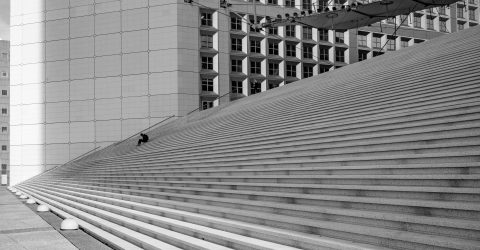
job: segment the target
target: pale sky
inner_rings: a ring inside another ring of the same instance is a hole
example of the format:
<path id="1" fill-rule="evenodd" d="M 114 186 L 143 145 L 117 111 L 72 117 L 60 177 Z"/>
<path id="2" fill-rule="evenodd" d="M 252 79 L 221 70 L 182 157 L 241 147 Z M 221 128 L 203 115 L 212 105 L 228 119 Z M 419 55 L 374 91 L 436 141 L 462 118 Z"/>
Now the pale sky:
<path id="1" fill-rule="evenodd" d="M 5 40 L 10 40 L 9 28 L 10 16 L 10 0 L 0 0 L 0 39 Z"/>

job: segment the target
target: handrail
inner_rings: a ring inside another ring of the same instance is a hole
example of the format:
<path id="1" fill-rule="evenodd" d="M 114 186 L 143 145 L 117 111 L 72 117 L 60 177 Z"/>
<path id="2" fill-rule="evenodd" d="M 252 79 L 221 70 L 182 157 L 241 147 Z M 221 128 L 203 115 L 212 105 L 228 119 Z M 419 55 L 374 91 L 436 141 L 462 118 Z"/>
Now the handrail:
<path id="1" fill-rule="evenodd" d="M 119 144 L 139 134 L 140 133 L 141 133 L 147 130 L 151 129 L 151 128 L 156 126 L 163 122 L 168 120 L 176 116 L 177 115 L 172 115 L 158 122 L 153 125 L 149 126 L 149 127 L 142 130 L 133 134 L 129 137 L 119 142 L 118 142 L 114 144 Z"/>
<path id="2" fill-rule="evenodd" d="M 231 92 L 227 92 L 227 93 L 221 96 L 215 98 L 214 100 L 217 100 L 229 94 L 231 94 Z M 200 107 L 197 108 L 193 110 L 186 114 L 188 115 L 200 109 Z"/>
<path id="3" fill-rule="evenodd" d="M 91 152 L 96 150 L 97 149 L 101 147 L 102 146 L 99 146 L 95 147 L 95 148 L 88 151 L 83 154 L 82 154 L 67 162 L 61 165 L 59 165 L 44 172 L 45 173 L 57 168 L 68 164 L 74 161 L 75 161 L 81 157 L 84 158 L 81 156 L 85 156 Z"/>

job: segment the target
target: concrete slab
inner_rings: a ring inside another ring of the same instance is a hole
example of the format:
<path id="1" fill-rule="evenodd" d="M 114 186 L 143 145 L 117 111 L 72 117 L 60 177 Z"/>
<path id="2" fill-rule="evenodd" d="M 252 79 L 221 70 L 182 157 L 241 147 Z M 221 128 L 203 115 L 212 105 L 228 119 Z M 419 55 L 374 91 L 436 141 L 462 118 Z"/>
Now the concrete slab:
<path id="1" fill-rule="evenodd" d="M 5 188 L 0 188 L 0 249 L 17 250 L 15 249 L 30 250 L 28 249 L 37 250 L 74 250 L 78 249 L 62 235 L 25 205 Z"/>

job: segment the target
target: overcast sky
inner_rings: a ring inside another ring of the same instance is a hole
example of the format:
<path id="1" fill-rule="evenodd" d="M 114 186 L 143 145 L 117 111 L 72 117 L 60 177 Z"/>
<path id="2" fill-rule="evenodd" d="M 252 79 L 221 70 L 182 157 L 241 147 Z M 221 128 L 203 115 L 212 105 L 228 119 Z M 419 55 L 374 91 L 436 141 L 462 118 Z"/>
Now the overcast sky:
<path id="1" fill-rule="evenodd" d="M 10 0 L 0 0 L 0 39 L 5 40 L 10 40 L 9 30 L 10 12 Z"/>

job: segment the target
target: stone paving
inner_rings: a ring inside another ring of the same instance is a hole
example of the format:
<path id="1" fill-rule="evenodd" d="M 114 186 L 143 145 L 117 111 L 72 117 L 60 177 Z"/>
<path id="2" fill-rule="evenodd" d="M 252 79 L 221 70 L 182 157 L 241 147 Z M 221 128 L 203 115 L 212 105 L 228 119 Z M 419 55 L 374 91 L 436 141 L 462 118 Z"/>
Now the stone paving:
<path id="1" fill-rule="evenodd" d="M 30 249 L 34 250 L 63 250 L 78 249 L 69 241 L 49 224 L 36 214 L 5 188 L 1 186 L 0 191 L 0 250 L 28 250 Z"/>

